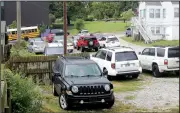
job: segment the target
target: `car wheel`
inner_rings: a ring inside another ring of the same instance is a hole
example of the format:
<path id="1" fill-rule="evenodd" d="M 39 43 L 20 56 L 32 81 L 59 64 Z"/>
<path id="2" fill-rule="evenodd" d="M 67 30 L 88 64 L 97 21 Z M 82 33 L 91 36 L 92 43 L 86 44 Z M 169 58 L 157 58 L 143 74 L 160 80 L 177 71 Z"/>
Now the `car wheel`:
<path id="1" fill-rule="evenodd" d="M 58 96 L 58 94 L 55 89 L 54 84 L 53 82 L 52 84 L 52 91 L 54 96 Z"/>
<path id="2" fill-rule="evenodd" d="M 104 49 L 106 47 L 104 43 L 103 46 Z"/>
<path id="3" fill-rule="evenodd" d="M 140 74 L 134 74 L 136 75 L 132 75 L 132 79 L 133 78 L 137 79 L 139 75 Z"/>
<path id="4" fill-rule="evenodd" d="M 64 110 L 66 110 L 70 109 L 70 107 L 67 101 L 65 94 L 61 93 L 63 94 L 60 94 L 59 99 L 59 103 L 60 107 Z"/>
<path id="5" fill-rule="evenodd" d="M 105 107 L 108 109 L 112 108 L 113 104 L 114 106 L 115 98 L 113 94 L 113 99 L 111 101 L 107 102 Z"/>
<path id="6" fill-rule="evenodd" d="M 81 52 L 84 52 L 84 48 L 82 46 L 81 48 Z"/>
<path id="7" fill-rule="evenodd" d="M 79 50 L 81 48 L 77 46 L 77 50 Z"/>
<path id="8" fill-rule="evenodd" d="M 160 77 L 161 75 L 161 73 L 159 71 L 158 65 L 156 64 L 155 63 L 152 67 L 152 73 L 154 77 Z"/>
<path id="9" fill-rule="evenodd" d="M 98 50 L 98 48 L 95 48 L 96 53 Z"/>
<path id="10" fill-rule="evenodd" d="M 179 76 L 180 76 L 179 73 L 179 71 L 176 71 L 175 74 Z"/>

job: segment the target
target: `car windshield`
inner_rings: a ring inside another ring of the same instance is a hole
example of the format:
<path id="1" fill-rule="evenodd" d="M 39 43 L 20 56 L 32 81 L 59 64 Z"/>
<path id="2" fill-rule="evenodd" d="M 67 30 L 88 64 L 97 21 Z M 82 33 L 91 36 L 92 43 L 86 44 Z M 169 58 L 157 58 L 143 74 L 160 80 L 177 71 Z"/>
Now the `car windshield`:
<path id="1" fill-rule="evenodd" d="M 117 52 L 115 55 L 115 61 L 117 62 L 124 61 L 137 60 L 138 60 L 136 53 L 133 51 L 129 51 L 125 52 Z"/>
<path id="2" fill-rule="evenodd" d="M 86 76 L 101 76 L 101 73 L 99 67 L 98 68 L 97 64 L 69 64 L 71 65 L 67 65 L 65 71 L 65 75 L 66 77 L 69 76 L 83 77 Z"/>
<path id="3" fill-rule="evenodd" d="M 88 31 L 84 30 L 86 31 L 82 31 L 82 33 L 88 33 Z"/>
<path id="4" fill-rule="evenodd" d="M 108 37 L 107 42 L 114 41 L 118 41 L 117 37 L 112 37 L 114 38 L 109 38 Z"/>
<path id="5" fill-rule="evenodd" d="M 175 48 L 169 48 L 168 51 L 168 58 L 179 57 L 179 48 L 177 47 Z"/>

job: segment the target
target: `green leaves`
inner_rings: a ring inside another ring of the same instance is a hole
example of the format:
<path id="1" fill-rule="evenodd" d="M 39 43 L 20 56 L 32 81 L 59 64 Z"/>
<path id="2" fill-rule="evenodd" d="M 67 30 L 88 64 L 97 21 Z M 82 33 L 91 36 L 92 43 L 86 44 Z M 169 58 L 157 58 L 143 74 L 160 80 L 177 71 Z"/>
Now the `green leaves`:
<path id="1" fill-rule="evenodd" d="M 84 27 L 84 21 L 81 19 L 77 19 L 75 23 L 75 28 L 79 31 L 83 29 Z"/>
<path id="2" fill-rule="evenodd" d="M 5 75 L 9 84 L 11 92 L 12 108 L 13 113 L 36 113 L 40 112 L 40 110 L 42 106 L 42 98 L 41 94 L 40 89 L 33 81 L 31 78 L 22 77 L 21 74 L 17 73 L 13 73 L 12 71 L 6 69 L 5 71 Z"/>
<path id="3" fill-rule="evenodd" d="M 10 29 L 17 28 L 17 21 L 15 19 L 12 23 L 12 24 L 9 25 L 9 27 Z"/>

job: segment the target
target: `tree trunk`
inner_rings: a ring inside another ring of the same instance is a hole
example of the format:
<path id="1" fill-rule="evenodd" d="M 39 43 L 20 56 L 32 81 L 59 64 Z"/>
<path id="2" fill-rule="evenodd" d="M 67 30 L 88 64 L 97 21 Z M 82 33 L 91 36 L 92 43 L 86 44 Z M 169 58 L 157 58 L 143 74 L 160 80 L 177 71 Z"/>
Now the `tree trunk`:
<path id="1" fill-rule="evenodd" d="M 67 16 L 67 21 L 68 25 L 72 24 L 70 22 L 70 18 L 71 17 Z"/>

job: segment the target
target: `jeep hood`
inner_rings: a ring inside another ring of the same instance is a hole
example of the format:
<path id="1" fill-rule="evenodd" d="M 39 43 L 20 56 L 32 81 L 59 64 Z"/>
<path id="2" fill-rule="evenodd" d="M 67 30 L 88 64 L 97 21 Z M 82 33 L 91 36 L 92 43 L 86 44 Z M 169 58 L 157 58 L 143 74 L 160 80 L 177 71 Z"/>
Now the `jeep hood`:
<path id="1" fill-rule="evenodd" d="M 93 84 L 91 85 L 96 84 L 107 84 L 105 83 L 109 84 L 110 82 L 107 78 L 103 77 L 66 77 L 68 78 L 64 78 L 67 82 L 69 85 L 86 85 Z"/>

